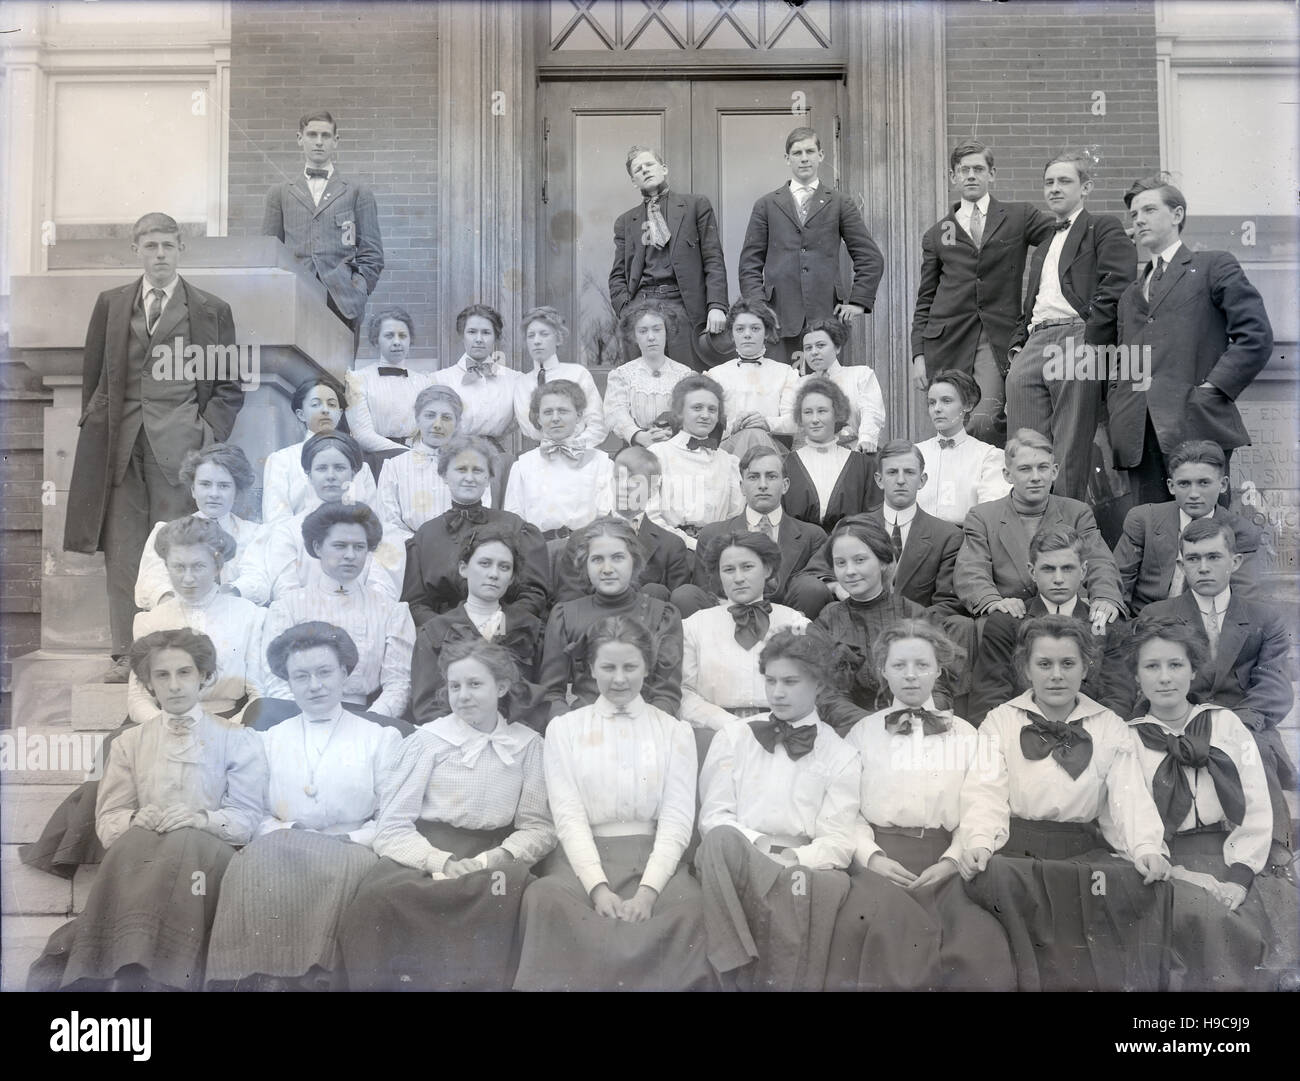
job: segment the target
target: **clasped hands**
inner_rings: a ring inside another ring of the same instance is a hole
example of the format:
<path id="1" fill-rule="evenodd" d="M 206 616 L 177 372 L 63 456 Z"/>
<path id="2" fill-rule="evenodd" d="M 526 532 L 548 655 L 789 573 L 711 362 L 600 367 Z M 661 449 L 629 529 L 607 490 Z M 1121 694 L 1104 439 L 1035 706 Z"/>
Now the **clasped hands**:
<path id="1" fill-rule="evenodd" d="M 602 916 L 631 923 L 640 923 L 649 919 L 659 892 L 648 886 L 641 884 L 632 898 L 623 901 L 606 883 L 602 883 L 593 888 L 590 896 L 595 911 Z"/>
<path id="2" fill-rule="evenodd" d="M 188 827 L 202 828 L 206 821 L 204 812 L 194 810 L 182 804 L 177 804 L 164 808 L 149 804 L 136 811 L 131 818 L 131 825 L 151 830 L 161 834 Z"/>
<path id="3" fill-rule="evenodd" d="M 918 874 L 913 873 L 900 863 L 888 857 L 882 852 L 876 852 L 868 859 L 867 869 L 902 887 L 915 890 L 931 886 L 937 886 L 958 872 L 958 863 L 950 857 L 944 857 Z"/>

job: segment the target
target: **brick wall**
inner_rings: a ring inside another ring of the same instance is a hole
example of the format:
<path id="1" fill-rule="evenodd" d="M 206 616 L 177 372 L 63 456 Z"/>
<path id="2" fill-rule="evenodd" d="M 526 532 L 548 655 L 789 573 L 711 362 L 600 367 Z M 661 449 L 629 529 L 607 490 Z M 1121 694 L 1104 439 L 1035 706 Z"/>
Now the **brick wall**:
<path id="1" fill-rule="evenodd" d="M 970 135 L 988 144 L 995 152 L 997 173 L 994 191 L 999 198 L 1042 204 L 1041 171 L 1048 157 L 1063 147 L 1093 148 L 1100 160 L 1088 205 L 1094 212 L 1123 213 L 1122 194 L 1133 180 L 1160 167 L 1154 12 L 1151 2 L 1128 2 L 1004 4 L 966 1 L 945 5 L 946 33 L 947 131 L 950 146 Z M 1095 115 L 1094 92 L 1105 93 L 1105 115 Z"/>
<path id="2" fill-rule="evenodd" d="M 387 263 L 370 308 L 399 304 L 413 315 L 417 329 L 417 357 L 437 355 L 442 336 L 436 308 L 437 287 L 436 224 L 438 215 L 437 150 L 438 41 L 433 4 L 235 3 L 232 10 L 229 181 L 229 236 L 253 235 L 260 232 L 266 190 L 281 177 L 301 170 L 303 161 L 295 141 L 299 115 L 322 107 L 338 120 L 341 140 L 336 168 L 373 187 L 378 202 Z M 363 340 L 361 357 L 374 354 Z"/>

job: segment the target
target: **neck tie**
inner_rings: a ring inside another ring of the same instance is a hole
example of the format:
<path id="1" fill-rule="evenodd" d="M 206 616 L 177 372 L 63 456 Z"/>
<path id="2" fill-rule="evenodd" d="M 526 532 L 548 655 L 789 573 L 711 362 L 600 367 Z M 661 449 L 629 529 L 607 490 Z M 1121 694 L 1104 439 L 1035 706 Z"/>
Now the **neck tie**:
<path id="1" fill-rule="evenodd" d="M 467 505 L 454 503 L 446 513 L 445 518 L 448 530 L 453 531 L 462 526 L 476 524 L 482 524 L 488 520 L 486 509 L 480 504 Z"/>
<path id="2" fill-rule="evenodd" d="M 734 639 L 745 650 L 750 650 L 765 637 L 770 626 L 771 602 L 761 601 L 750 604 L 731 604 L 728 609 L 734 621 Z"/>
<path id="3" fill-rule="evenodd" d="M 1220 635 L 1220 618 L 1222 613 L 1216 611 L 1213 599 L 1209 612 L 1202 611 L 1202 617 L 1209 644 L 1211 660 L 1217 659 L 1217 651 Z"/>
<path id="4" fill-rule="evenodd" d="M 762 515 L 758 524 L 761 533 L 774 541 L 776 540 L 776 529 L 769 514 Z"/>
<path id="5" fill-rule="evenodd" d="M 409 373 L 407 369 L 402 367 L 386 366 L 378 366 L 378 374 L 381 376 L 409 377 Z"/>
<path id="6" fill-rule="evenodd" d="M 308 178 L 315 179 L 327 179 L 329 174 L 327 169 L 319 168 L 307 167 L 305 171 Z"/>
<path id="7" fill-rule="evenodd" d="M 1152 269 L 1147 278 L 1145 290 L 1145 294 L 1148 301 L 1153 300 L 1158 293 L 1157 285 L 1162 280 L 1164 271 L 1164 262 L 1163 257 L 1157 257 Z"/>
<path id="8" fill-rule="evenodd" d="M 895 564 L 897 564 L 901 558 L 904 544 L 900 525 L 896 518 L 892 527 L 890 538 L 893 551 Z"/>
<path id="9" fill-rule="evenodd" d="M 761 721 L 749 722 L 749 726 L 763 749 L 769 753 L 774 753 L 777 743 L 783 744 L 790 759 L 795 761 L 813 751 L 817 734 L 817 724 L 809 724 L 797 728 L 788 722 L 773 718 L 765 722 Z"/>
<path id="10" fill-rule="evenodd" d="M 1186 582 L 1185 575 L 1181 565 L 1176 562 L 1174 568 L 1171 584 L 1168 596 L 1171 598 L 1181 595 L 1184 591 Z"/>
<path id="11" fill-rule="evenodd" d="M 1072 223 L 1068 218 L 1066 220 L 1055 222 L 1055 229 L 1058 233 L 1069 229 Z"/>
<path id="12" fill-rule="evenodd" d="M 1083 729 L 1081 719 L 1067 723 L 1051 721 L 1032 711 L 1026 711 L 1031 722 L 1020 730 L 1020 742 L 1022 753 L 1027 760 L 1038 761 L 1051 755 L 1073 780 L 1077 780 L 1090 762 L 1093 751 L 1092 737 Z"/>
<path id="13" fill-rule="evenodd" d="M 543 455 L 552 459 L 561 454 L 567 456 L 570 460 L 575 462 L 582 458 L 584 450 L 565 442 L 543 442 L 540 448 Z"/>
<path id="14" fill-rule="evenodd" d="M 472 384 L 485 379 L 496 379 L 496 365 L 490 358 L 470 364 L 467 368 L 463 381 L 464 384 Z"/>
<path id="15" fill-rule="evenodd" d="M 981 247 L 984 233 L 984 226 L 983 217 L 977 203 L 972 208 L 970 223 L 970 234 L 974 243 L 977 248 Z"/>
<path id="16" fill-rule="evenodd" d="M 646 246 L 662 249 L 666 247 L 671 237 L 668 225 L 660 207 L 660 202 L 667 194 L 666 190 L 646 200 L 647 219 L 644 240 Z"/>
<path id="17" fill-rule="evenodd" d="M 1235 764 L 1226 752 L 1210 743 L 1212 727 L 1211 711 L 1205 710 L 1192 719 L 1182 734 L 1177 735 L 1154 723 L 1136 724 L 1134 729 L 1144 745 L 1152 750 L 1165 751 L 1165 757 L 1152 778 L 1152 795 L 1165 827 L 1166 839 L 1175 834 L 1193 807 L 1194 797 L 1184 768 L 1207 769 L 1226 818 L 1234 826 L 1242 824 L 1245 813 L 1245 801 L 1242 783 Z"/>
<path id="18" fill-rule="evenodd" d="M 146 313 L 147 333 L 152 334 L 160 317 L 165 296 L 165 290 L 154 288 L 149 291 L 150 301 Z"/>
<path id="19" fill-rule="evenodd" d="M 716 450 L 718 446 L 718 441 L 712 437 L 701 439 L 690 437 L 687 443 L 687 449 L 693 451 L 701 449 L 711 451 Z"/>
<path id="20" fill-rule="evenodd" d="M 467 768 L 472 768 L 484 750 L 491 747 L 504 765 L 509 766 L 514 764 L 515 759 L 512 753 L 514 742 L 513 736 L 501 727 L 490 733 L 477 732 L 461 746 L 461 764 Z"/>
<path id="21" fill-rule="evenodd" d="M 812 192 L 806 188 L 799 190 L 796 194 L 796 202 L 799 219 L 801 225 L 805 224 L 808 216 L 808 207 L 812 196 Z"/>
<path id="22" fill-rule="evenodd" d="M 537 374 L 537 385 L 540 387 L 545 385 L 546 381 L 546 371 L 544 366 L 539 366 Z"/>
<path id="23" fill-rule="evenodd" d="M 947 731 L 950 725 L 950 715 L 931 711 L 923 708 L 906 708 L 890 712 L 884 719 L 886 729 L 894 734 L 905 735 L 912 734 L 914 722 L 920 721 L 925 735 L 938 734 Z"/>
<path id="24" fill-rule="evenodd" d="M 955 439 L 940 437 L 938 440 L 939 447 L 942 449 L 954 449 L 956 444 Z"/>

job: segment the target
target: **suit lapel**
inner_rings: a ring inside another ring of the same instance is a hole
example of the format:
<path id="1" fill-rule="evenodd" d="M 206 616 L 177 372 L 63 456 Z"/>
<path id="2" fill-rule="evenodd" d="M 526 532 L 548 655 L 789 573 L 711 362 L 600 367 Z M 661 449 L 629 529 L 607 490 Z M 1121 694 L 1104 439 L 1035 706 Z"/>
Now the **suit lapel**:
<path id="1" fill-rule="evenodd" d="M 1172 584 L 1174 571 L 1174 561 L 1178 550 L 1179 520 L 1178 505 L 1174 502 L 1161 507 L 1155 517 L 1151 542 L 1153 553 L 1162 574 L 1161 587 L 1166 596 Z M 1163 568 L 1168 568 L 1167 574 Z"/>
<path id="2" fill-rule="evenodd" d="M 811 222 L 813 218 L 825 208 L 831 202 L 831 195 L 824 184 L 820 183 L 809 204 L 805 227 Z"/>
<path id="3" fill-rule="evenodd" d="M 990 197 L 989 209 L 982 240 L 981 248 L 987 246 L 994 235 L 1004 222 L 1007 216 L 1006 210 L 997 200 Z"/>
<path id="4" fill-rule="evenodd" d="M 1244 605 L 1235 595 L 1231 600 L 1221 623 L 1219 640 L 1214 662 L 1215 672 L 1214 686 L 1219 686 L 1232 678 L 1237 659 L 1251 630 L 1251 621 Z"/>
<path id="5" fill-rule="evenodd" d="M 1002 499 L 1003 506 L 1000 533 L 1005 553 L 1012 562 L 1014 572 L 1023 583 L 1025 578 L 1027 565 L 1029 561 L 1028 550 L 1028 542 L 1024 534 L 1024 530 L 1018 515 L 1013 508 L 1010 495 Z M 1040 528 L 1046 527 L 1048 515 L 1046 511 Z"/>
<path id="6" fill-rule="evenodd" d="M 787 183 L 776 190 L 773 194 L 776 205 L 782 210 L 796 227 L 802 228 L 793 195 Z"/>
<path id="7" fill-rule="evenodd" d="M 962 228 L 957 218 L 957 211 L 961 206 L 961 202 L 952 205 L 949 213 L 938 223 L 941 228 L 946 221 L 952 221 L 954 235 L 974 251 L 979 251 L 967 229 Z"/>
<path id="8" fill-rule="evenodd" d="M 188 312 L 187 293 L 183 283 L 178 281 L 178 287 L 174 290 L 170 301 L 163 310 L 151 336 L 149 345 L 151 349 L 161 342 L 167 342 L 169 336 L 182 320 Z"/>
<path id="9" fill-rule="evenodd" d="M 910 525 L 907 538 L 896 569 L 895 592 L 901 593 L 927 557 L 933 545 L 933 539 L 927 523 L 923 522 L 921 518 L 922 511 L 918 510 Z M 885 522 L 886 531 L 890 532 L 890 527 Z"/>
<path id="10" fill-rule="evenodd" d="M 125 299 L 123 313 L 129 323 L 129 330 L 147 354 L 149 349 L 150 337 L 147 331 L 147 325 L 143 303 L 142 286 L 138 284 L 135 289 L 124 294 Z M 111 336 L 112 328 L 110 323 L 109 333 Z"/>
<path id="11" fill-rule="evenodd" d="M 319 206 L 313 206 L 314 215 L 318 216 L 335 202 L 347 189 L 347 181 L 340 178 L 337 171 L 328 180 L 320 202 Z M 308 198 L 310 201 L 310 191 L 308 191 Z"/>
<path id="12" fill-rule="evenodd" d="M 317 209 L 305 176 L 300 172 L 289 185 L 289 190 L 308 212 L 314 215 Z"/>
<path id="13" fill-rule="evenodd" d="M 1088 234 L 1090 217 L 1086 209 L 1082 209 L 1068 232 L 1059 257 L 1058 270 L 1059 275 L 1063 278 L 1066 272 L 1081 252 L 1083 238 Z M 1048 245 L 1040 245 L 1036 250 L 1045 250 Z"/>
<path id="14" fill-rule="evenodd" d="M 1180 246 L 1177 252 L 1166 269 L 1157 294 L 1154 281 L 1151 290 L 1154 296 L 1149 305 L 1149 311 L 1153 313 L 1168 297 L 1181 279 L 1187 272 L 1192 260 L 1191 252 L 1184 246 Z"/>
<path id="15" fill-rule="evenodd" d="M 645 246 L 643 240 L 644 224 L 648 219 L 644 203 L 631 210 L 631 216 L 629 222 L 632 228 L 629 232 L 631 239 L 631 259 L 629 279 L 629 288 L 634 283 L 638 283 L 644 269 L 645 259 Z"/>
<path id="16" fill-rule="evenodd" d="M 674 251 L 682 232 L 682 224 L 686 215 L 686 201 L 680 196 L 673 196 L 669 202 L 664 208 L 664 215 L 670 231 L 669 252 Z"/>

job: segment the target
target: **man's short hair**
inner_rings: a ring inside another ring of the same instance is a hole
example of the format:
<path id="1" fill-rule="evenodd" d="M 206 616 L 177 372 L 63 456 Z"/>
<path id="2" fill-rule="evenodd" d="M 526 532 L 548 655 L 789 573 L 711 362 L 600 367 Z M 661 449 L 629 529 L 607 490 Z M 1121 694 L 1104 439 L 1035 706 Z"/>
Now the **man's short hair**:
<path id="1" fill-rule="evenodd" d="M 1218 444 L 1208 440 L 1188 440 L 1178 445 L 1167 460 L 1167 468 L 1170 478 L 1180 466 L 1191 464 L 1207 464 L 1217 469 L 1223 475 L 1227 470 L 1226 456 Z"/>
<path id="2" fill-rule="evenodd" d="M 773 446 L 757 443 L 750 446 L 744 453 L 739 461 L 739 472 L 742 477 L 755 460 L 765 457 L 775 457 L 781 465 L 782 474 L 785 474 L 782 452 Z"/>
<path id="3" fill-rule="evenodd" d="M 652 155 L 661 166 L 667 167 L 667 163 L 660 152 L 649 147 L 638 145 L 634 145 L 628 150 L 625 162 L 625 168 L 630 178 L 632 174 L 632 163 L 638 155 L 648 153 Z"/>
<path id="4" fill-rule="evenodd" d="M 1074 164 L 1081 183 L 1087 183 L 1091 178 L 1091 171 L 1096 165 L 1095 159 L 1087 151 L 1076 149 L 1065 149 L 1050 159 L 1045 165 L 1043 170 L 1044 176 L 1048 168 L 1055 164 L 1062 163 Z"/>
<path id="5" fill-rule="evenodd" d="M 1217 535 L 1224 538 L 1227 551 L 1231 555 L 1237 554 L 1237 542 L 1234 527 L 1226 521 L 1212 516 L 1206 516 L 1191 522 L 1181 533 L 1179 543 L 1180 554 L 1187 543 L 1198 543 L 1213 539 Z"/>
<path id="6" fill-rule="evenodd" d="M 982 393 L 976 380 L 968 373 L 955 369 L 943 369 L 935 374 L 930 380 L 930 387 L 943 382 L 955 388 L 962 403 L 963 411 L 968 413 L 974 410 L 981 400 Z"/>
<path id="7" fill-rule="evenodd" d="M 616 467 L 621 465 L 630 476 L 638 476 L 653 477 L 662 475 L 662 465 L 658 457 L 645 447 L 638 445 L 630 445 L 617 453 L 613 460 Z"/>
<path id="8" fill-rule="evenodd" d="M 1144 192 L 1151 191 L 1157 192 L 1162 201 L 1171 211 L 1181 207 L 1184 216 L 1177 224 L 1178 232 L 1182 233 L 1187 217 L 1187 201 L 1181 190 L 1172 183 L 1169 174 L 1161 172 L 1136 180 L 1124 194 L 1125 207 L 1131 209 L 1131 203 L 1136 196 Z"/>
<path id="9" fill-rule="evenodd" d="M 950 166 L 950 171 L 955 171 L 963 158 L 968 155 L 978 153 L 983 156 L 990 171 L 994 168 L 994 157 L 990 147 L 974 139 L 961 142 L 952 150 L 949 160 Z"/>
<path id="10" fill-rule="evenodd" d="M 142 235 L 151 232 L 159 232 L 172 234 L 180 238 L 181 228 L 174 218 L 162 212 L 150 212 L 140 217 L 132 227 L 132 244 L 136 243 Z"/>
<path id="11" fill-rule="evenodd" d="M 1029 561 L 1031 566 L 1035 565 L 1039 557 L 1044 553 L 1072 549 L 1082 562 L 1084 558 L 1084 544 L 1079 532 L 1065 525 L 1046 529 L 1039 529 L 1029 543 Z"/>
<path id="12" fill-rule="evenodd" d="M 324 110 L 320 110 L 305 114 L 299 118 L 298 129 L 299 133 L 304 132 L 309 124 L 316 121 L 322 121 L 330 124 L 334 135 L 338 134 L 338 126 L 335 120 L 329 112 Z"/>
<path id="13" fill-rule="evenodd" d="M 785 142 L 785 152 L 788 156 L 793 144 L 809 139 L 813 139 L 818 150 L 822 149 L 819 135 L 813 128 L 806 126 L 801 126 L 792 130 L 787 136 Z"/>
<path id="14" fill-rule="evenodd" d="M 876 455 L 878 472 L 883 471 L 885 461 L 890 458 L 910 455 L 915 458 L 921 471 L 925 471 L 925 461 L 921 450 L 913 443 L 905 439 L 894 439 L 888 441 L 879 447 Z"/>
<path id="15" fill-rule="evenodd" d="M 1027 428 L 1021 428 L 1008 438 L 1004 452 L 1007 463 L 1012 462 L 1019 452 L 1026 449 L 1035 449 L 1046 453 L 1054 458 L 1054 450 L 1052 442 L 1035 429 Z"/>

